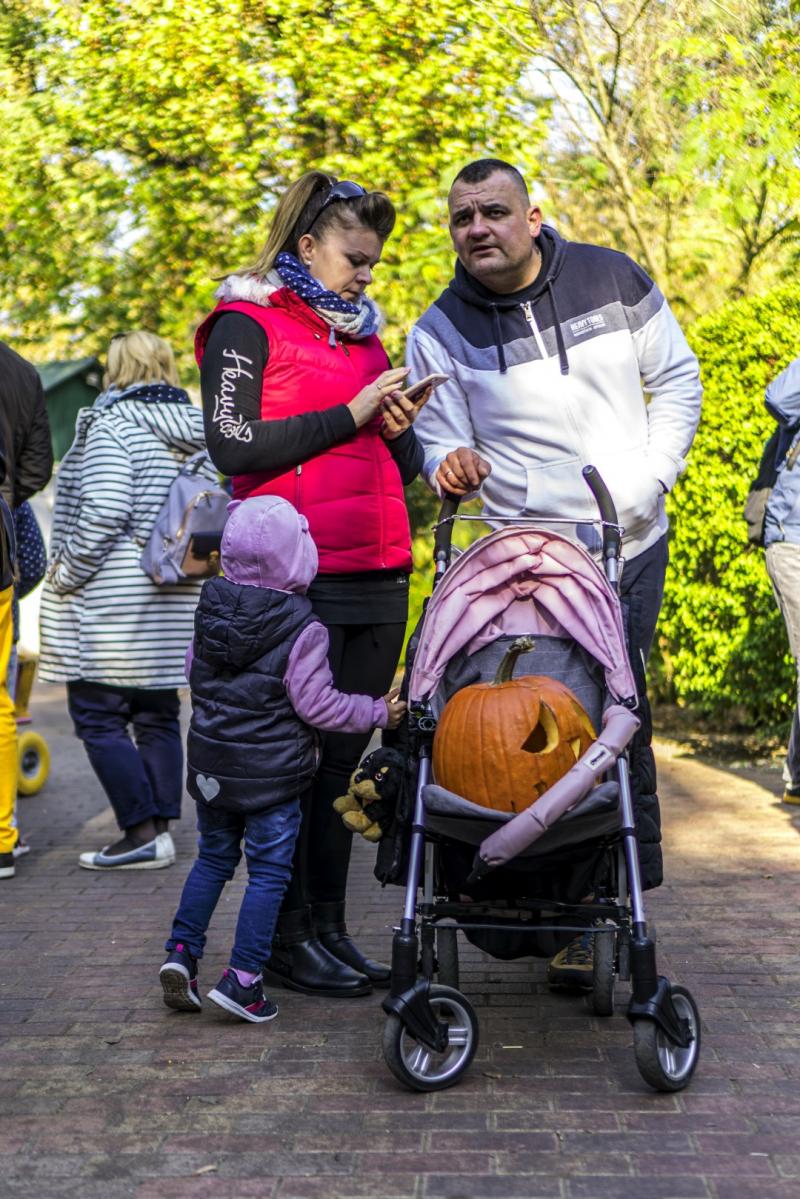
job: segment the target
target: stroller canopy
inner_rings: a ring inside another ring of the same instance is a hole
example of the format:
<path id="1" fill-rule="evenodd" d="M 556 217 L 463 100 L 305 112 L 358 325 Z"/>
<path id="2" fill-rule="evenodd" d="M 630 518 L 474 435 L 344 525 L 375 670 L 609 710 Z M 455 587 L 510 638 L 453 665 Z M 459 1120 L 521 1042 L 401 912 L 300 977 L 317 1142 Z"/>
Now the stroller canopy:
<path id="1" fill-rule="evenodd" d="M 410 679 L 409 694 L 412 702 L 431 698 L 449 662 L 460 650 L 470 654 L 507 633 L 569 636 L 601 664 L 610 693 L 617 702 L 636 700 L 636 690 L 625 644 L 619 601 L 601 569 L 581 546 L 554 532 L 517 526 L 500 529 L 475 543 L 459 557 L 445 573 L 428 603 Z"/>

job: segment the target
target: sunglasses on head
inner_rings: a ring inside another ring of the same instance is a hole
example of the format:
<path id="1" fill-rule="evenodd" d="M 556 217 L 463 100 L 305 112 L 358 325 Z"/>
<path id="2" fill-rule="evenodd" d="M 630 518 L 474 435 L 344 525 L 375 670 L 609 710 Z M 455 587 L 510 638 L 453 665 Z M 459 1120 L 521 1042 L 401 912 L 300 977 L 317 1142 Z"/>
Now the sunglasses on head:
<path id="1" fill-rule="evenodd" d="M 366 189 L 354 182 L 345 180 L 332 185 L 324 201 L 306 229 L 305 234 L 310 233 L 314 225 L 323 211 L 334 202 L 341 200 L 347 200 L 366 195 Z"/>

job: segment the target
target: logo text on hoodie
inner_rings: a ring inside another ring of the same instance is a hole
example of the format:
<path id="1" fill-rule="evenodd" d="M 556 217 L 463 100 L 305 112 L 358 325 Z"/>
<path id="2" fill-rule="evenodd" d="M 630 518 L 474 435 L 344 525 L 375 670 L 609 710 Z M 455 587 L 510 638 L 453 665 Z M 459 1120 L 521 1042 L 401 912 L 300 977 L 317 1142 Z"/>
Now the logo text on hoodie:
<path id="1" fill-rule="evenodd" d="M 592 313 L 578 320 L 570 322 L 570 328 L 573 336 L 577 338 L 589 333 L 606 327 L 606 320 L 602 313 Z"/>

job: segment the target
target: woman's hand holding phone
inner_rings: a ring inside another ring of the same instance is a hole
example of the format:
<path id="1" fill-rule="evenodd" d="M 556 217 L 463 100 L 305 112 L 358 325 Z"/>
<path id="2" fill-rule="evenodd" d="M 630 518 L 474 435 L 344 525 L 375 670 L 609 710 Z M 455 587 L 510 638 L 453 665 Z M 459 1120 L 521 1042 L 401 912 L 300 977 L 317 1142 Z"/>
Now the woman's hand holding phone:
<path id="1" fill-rule="evenodd" d="M 390 392 L 383 400 L 383 409 L 384 421 L 381 433 L 386 440 L 392 440 L 398 437 L 412 425 L 419 412 L 430 397 L 435 387 L 450 377 L 443 374 L 432 374 L 408 387 L 405 391 L 397 389 Z"/>
<path id="2" fill-rule="evenodd" d="M 347 405 L 358 429 L 366 424 L 381 411 L 389 394 L 396 394 L 409 373 L 409 368 L 390 368 L 381 373 L 376 379 L 361 390 Z"/>

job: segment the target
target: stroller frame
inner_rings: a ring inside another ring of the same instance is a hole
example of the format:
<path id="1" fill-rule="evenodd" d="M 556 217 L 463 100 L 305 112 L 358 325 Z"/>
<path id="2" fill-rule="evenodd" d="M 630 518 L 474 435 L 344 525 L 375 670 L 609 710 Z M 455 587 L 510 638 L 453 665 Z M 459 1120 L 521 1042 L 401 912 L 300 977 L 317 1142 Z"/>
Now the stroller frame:
<path id="1" fill-rule="evenodd" d="M 591 1005 L 595 1016 L 613 1016 L 615 976 L 633 984 L 626 1015 L 633 1028 L 635 1061 L 644 1080 L 657 1091 L 677 1091 L 687 1086 L 698 1062 L 700 1045 L 700 1016 L 690 992 L 657 973 L 655 938 L 648 933 L 635 828 L 627 748 L 618 754 L 613 769 L 619 797 L 619 827 L 597 842 L 598 853 L 608 854 L 613 895 L 603 893 L 576 904 L 538 898 L 461 901 L 437 897 L 437 843 L 442 838 L 426 826 L 425 789 L 431 781 L 432 745 L 437 722 L 428 700 L 409 706 L 410 749 L 418 762 L 403 916 L 393 935 L 391 988 L 382 1005 L 388 1017 L 383 1036 L 384 1058 L 399 1081 L 417 1091 L 436 1091 L 453 1085 L 469 1066 L 478 1045 L 478 1020 L 470 1003 L 459 990 L 457 931 L 466 930 L 591 934 L 593 946 Z M 603 537 L 603 571 L 612 591 L 617 592 L 622 531 L 610 494 L 595 468 L 588 465 L 582 473 L 598 504 Z M 452 530 L 459 500 L 445 496 L 434 534 L 435 588 L 450 563 Z M 465 886 L 474 885 L 494 869 L 477 851 Z M 533 523 L 512 517 L 514 525 Z"/>

